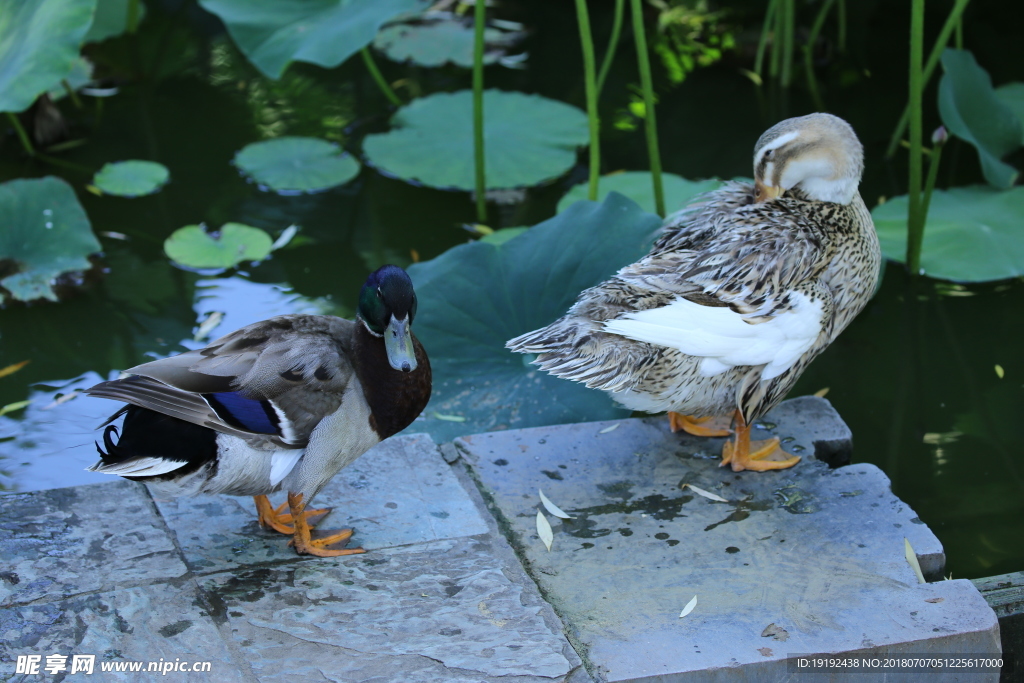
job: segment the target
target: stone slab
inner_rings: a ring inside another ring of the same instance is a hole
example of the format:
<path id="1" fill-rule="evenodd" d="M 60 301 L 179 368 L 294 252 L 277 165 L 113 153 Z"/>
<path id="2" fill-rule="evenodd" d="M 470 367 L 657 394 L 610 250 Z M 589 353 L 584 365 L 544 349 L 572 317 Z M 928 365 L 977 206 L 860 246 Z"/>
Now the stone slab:
<path id="1" fill-rule="evenodd" d="M 786 661 L 795 654 L 852 652 L 875 653 L 999 653 L 997 618 L 968 580 L 919 584 L 905 558 L 904 537 L 910 541 L 926 573 L 939 578 L 944 557 L 938 540 L 909 507 L 892 494 L 887 477 L 876 467 L 864 464 L 832 470 L 811 456 L 787 471 L 734 473 L 718 466 L 722 439 L 704 439 L 669 433 L 664 417 L 569 425 L 476 435 L 455 441 L 528 569 L 563 620 L 595 679 L 611 681 L 792 681 Z M 824 399 L 803 399 L 816 403 L 820 434 L 813 421 L 795 420 L 792 402 L 765 417 L 764 424 L 789 443 L 787 447 L 806 456 L 843 440 L 838 417 Z M 575 519 L 561 520 L 547 514 L 554 531 L 553 549 L 548 552 L 537 536 L 538 488 Z M 680 486 L 689 483 L 730 500 L 716 503 Z M 683 619 L 679 611 L 696 595 L 697 607 Z M 971 680 L 997 680 L 998 674 L 972 676 Z M 801 673 L 800 681 L 816 679 Z"/>
<path id="2" fill-rule="evenodd" d="M 24 603 L 45 598 L 50 600 L 90 591 L 108 590 L 116 586 L 182 577 L 187 571 L 144 486 L 124 480 L 107 483 L 0 496 L 0 605 Z"/>
<path id="3" fill-rule="evenodd" d="M 44 656 L 41 664 L 45 665 L 47 655 L 57 654 L 66 656 L 65 665 L 70 673 L 73 655 L 95 655 L 93 673 L 66 674 L 65 681 L 117 681 L 146 682 L 173 679 L 197 683 L 214 680 L 226 683 L 241 683 L 246 680 L 233 660 L 213 621 L 201 605 L 194 582 L 187 580 L 173 584 L 160 584 L 78 596 L 62 601 L 0 608 L 0 680 L 37 680 L 54 678 L 40 667 L 40 674 L 7 678 L 14 672 L 17 655 L 32 654 Z M 211 663 L 208 672 L 176 671 L 171 674 L 147 671 L 150 661 L 162 666 L 163 662 Z M 102 672 L 103 663 L 142 662 L 141 672 Z"/>
<path id="4" fill-rule="evenodd" d="M 485 533 L 488 527 L 429 437 L 423 433 L 392 438 L 378 445 L 336 476 L 313 502 L 316 507 L 331 506 L 334 511 L 320 524 L 323 529 L 352 528 L 356 531 L 349 545 L 373 550 Z M 233 567 L 294 559 L 295 553 L 286 545 L 290 537 L 259 528 L 252 499 L 219 495 L 156 500 L 157 505 L 180 544 L 190 568 L 197 572 L 221 571 Z M 271 497 L 275 503 L 284 502 L 284 493 Z"/>
<path id="5" fill-rule="evenodd" d="M 202 585 L 222 608 L 232 635 L 260 681 L 291 681 L 308 678 L 338 681 L 421 681 L 426 682 L 510 680 L 526 682 L 563 680 L 579 665 L 562 633 L 553 631 L 541 615 L 543 605 L 527 601 L 523 587 L 512 582 L 495 566 L 487 540 L 463 538 L 407 548 L 384 550 L 338 563 L 295 563 L 271 568 L 243 569 L 204 576 Z"/>

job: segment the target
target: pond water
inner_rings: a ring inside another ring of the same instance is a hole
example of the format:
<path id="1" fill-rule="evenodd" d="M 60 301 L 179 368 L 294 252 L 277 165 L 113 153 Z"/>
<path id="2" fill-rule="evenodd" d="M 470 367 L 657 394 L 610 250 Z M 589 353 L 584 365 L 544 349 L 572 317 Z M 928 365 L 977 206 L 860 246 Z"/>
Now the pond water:
<path id="1" fill-rule="evenodd" d="M 115 407 L 112 402 L 68 394 L 148 359 L 203 345 L 193 338 L 199 324 L 214 312 L 225 314 L 208 339 L 280 312 L 322 312 L 351 317 L 361 281 L 378 265 L 430 259 L 469 238 L 460 224 L 475 222 L 470 195 L 418 187 L 364 168 L 355 182 L 324 193 L 283 197 L 246 183 L 229 161 L 247 143 L 284 134 L 326 137 L 357 153 L 361 136 L 385 129 L 391 109 L 357 58 L 332 71 L 294 64 L 279 83 L 262 78 L 230 44 L 213 18 L 189 4 L 172 13 L 152 5 L 135 44 L 121 38 L 94 48 L 93 59 L 109 65 L 120 93 L 77 112 L 67 101 L 59 104 L 83 144 L 58 156 L 75 167 L 56 167 L 24 158 L 11 135 L 0 146 L 0 179 L 60 175 L 73 185 L 104 247 L 102 261 L 60 304 L 10 305 L 0 311 L 0 367 L 30 359 L 30 365 L 0 381 L 0 406 L 31 398 L 28 408 L 0 418 L 0 490 L 23 491 L 109 480 L 82 469 L 95 461 L 95 428 Z M 1024 461 L 1015 428 L 1024 395 L 1024 366 L 1019 343 L 1024 334 L 1024 281 L 967 286 L 928 280 L 913 283 L 899 264 L 889 264 L 878 296 L 835 344 L 809 368 L 793 392 L 796 396 L 828 388 L 828 396 L 855 433 L 855 461 L 876 463 L 892 479 L 894 489 L 942 539 L 955 578 L 991 575 L 1024 569 Z M 663 161 L 666 170 L 689 178 L 749 176 L 751 148 L 760 133 L 777 120 L 814 110 L 804 90 L 759 89 L 740 70 L 750 63 L 742 51 L 673 85 L 655 62 Z M 862 137 L 869 157 L 862 192 L 868 205 L 905 191 L 903 161 L 885 162 L 882 154 L 905 97 L 905 21 L 881 22 L 875 2 L 850 11 L 851 57 L 831 61 L 821 84 L 829 110 L 848 119 Z M 487 68 L 488 87 L 522 90 L 583 106 L 577 25 L 567 3 L 508 3 L 509 17 L 531 26 L 526 69 Z M 292 223 L 302 226 L 295 243 L 252 268 L 218 275 L 195 274 L 171 266 L 162 252 L 163 239 L 182 225 L 239 221 L 279 234 Z M 602 98 L 603 171 L 647 168 L 642 129 L 622 130 L 636 71 L 632 43 L 624 41 Z M 159 194 L 137 199 L 93 196 L 84 189 L 94 171 L 107 161 L 130 158 L 155 159 L 170 168 L 172 181 Z M 558 198 L 587 175 L 583 157 L 564 178 L 489 208 L 493 227 L 531 225 L 554 214 Z M 392 64 L 380 56 L 381 68 L 403 95 L 467 88 L 470 74 L 455 67 L 428 69 Z M 1006 64 L 999 39 L 1015 22 L 988 19 L 981 6 L 974 26 L 988 65 Z M 978 181 L 977 159 L 972 149 L 953 142 L 944 185 Z M 599 10 L 594 17 L 597 44 L 603 52 L 611 15 Z"/>

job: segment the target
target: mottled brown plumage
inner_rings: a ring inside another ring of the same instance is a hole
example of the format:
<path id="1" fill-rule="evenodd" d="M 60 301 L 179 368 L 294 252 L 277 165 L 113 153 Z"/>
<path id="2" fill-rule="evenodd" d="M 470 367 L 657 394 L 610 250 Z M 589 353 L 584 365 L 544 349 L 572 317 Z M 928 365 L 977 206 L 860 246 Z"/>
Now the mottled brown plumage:
<path id="1" fill-rule="evenodd" d="M 663 232 L 648 255 L 597 286 L 582 292 L 566 315 L 546 327 L 521 336 L 506 343 L 515 352 L 538 354 L 534 364 L 555 375 L 601 389 L 628 408 L 652 412 L 670 411 L 703 416 L 728 414 L 737 409 L 746 425 L 780 402 L 806 367 L 857 315 L 873 293 L 881 258 L 872 220 L 856 189 L 862 167 L 862 150 L 851 128 L 837 117 L 820 114 L 784 121 L 765 133 L 755 147 L 755 185 L 731 182 L 666 220 Z"/>

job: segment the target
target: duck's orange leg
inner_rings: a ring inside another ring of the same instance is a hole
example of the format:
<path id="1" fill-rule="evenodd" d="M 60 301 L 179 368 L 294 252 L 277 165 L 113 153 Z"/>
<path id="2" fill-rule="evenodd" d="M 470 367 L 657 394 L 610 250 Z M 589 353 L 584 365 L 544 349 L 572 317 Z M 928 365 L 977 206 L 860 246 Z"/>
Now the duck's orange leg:
<path id="1" fill-rule="evenodd" d="M 272 529 L 281 533 L 290 535 L 294 533 L 291 514 L 282 512 L 289 503 L 283 503 L 275 509 L 266 495 L 254 496 L 258 517 L 259 524 L 263 527 Z M 304 512 L 306 522 L 312 530 L 314 524 L 331 512 L 331 507 L 322 509 L 310 510 Z"/>
<path id="2" fill-rule="evenodd" d="M 723 422 L 722 418 L 702 417 L 695 417 L 669 411 L 668 413 L 670 429 L 674 432 L 682 430 L 694 436 L 707 437 L 717 437 L 730 436 L 733 432 L 728 427 L 728 422 Z M 713 421 L 711 426 L 702 426 L 705 422 Z"/>
<path id="3" fill-rule="evenodd" d="M 293 539 L 289 544 L 293 546 L 298 554 L 308 554 L 323 557 L 329 557 L 365 553 L 364 548 L 329 548 L 328 546 L 339 543 L 344 544 L 353 534 L 352 529 L 345 529 L 326 537 L 313 539 L 310 534 L 311 529 L 306 520 L 305 507 L 302 494 L 288 493 L 288 502 L 291 512 L 291 517 L 294 522 L 294 532 Z"/>
<path id="4" fill-rule="evenodd" d="M 719 466 L 731 465 L 733 472 L 747 470 L 762 471 L 783 469 L 792 467 L 801 460 L 800 456 L 792 455 L 781 449 L 779 438 L 774 438 L 767 440 L 751 442 L 750 435 L 751 425 L 746 424 L 741 412 L 737 410 L 735 418 L 736 430 L 735 440 L 727 441 L 723 448 L 723 459 Z M 765 459 L 773 455 L 782 456 L 782 459 Z"/>

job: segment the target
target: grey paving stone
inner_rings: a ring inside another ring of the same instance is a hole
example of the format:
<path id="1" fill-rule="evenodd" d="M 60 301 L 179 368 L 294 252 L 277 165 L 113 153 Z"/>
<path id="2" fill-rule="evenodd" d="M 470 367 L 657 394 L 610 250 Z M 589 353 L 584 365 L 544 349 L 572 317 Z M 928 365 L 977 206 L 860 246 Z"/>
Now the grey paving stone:
<path id="1" fill-rule="evenodd" d="M 205 576 L 201 585 L 224 610 L 217 618 L 224 618 L 257 677 L 263 682 L 299 680 L 308 676 L 320 681 L 564 681 L 577 667 L 564 636 L 546 622 L 541 613 L 544 608 L 524 595 L 524 588 L 508 579 L 494 561 L 488 536 L 435 542 L 347 558 L 344 563 L 310 562 L 237 570 Z"/>
<path id="2" fill-rule="evenodd" d="M 141 682 L 174 680 L 195 682 L 216 680 L 231 683 L 244 681 L 213 621 L 199 605 L 194 584 L 190 579 L 176 584 L 161 584 L 79 596 L 62 601 L 0 608 L 0 680 L 14 681 L 57 680 L 40 667 L 40 675 L 14 675 L 17 655 L 43 655 L 43 666 L 48 654 L 66 655 L 67 672 L 71 671 L 72 655 L 95 655 L 93 673 L 66 674 L 65 681 L 122 681 Z M 210 662 L 209 672 L 148 672 L 149 662 L 160 663 L 161 659 L 167 662 Z M 141 672 L 102 672 L 102 663 L 144 662 Z"/>
<path id="3" fill-rule="evenodd" d="M 664 417 L 571 425 L 475 435 L 456 442 L 543 593 L 566 623 L 573 641 L 595 679 L 611 681 L 755 681 L 793 680 L 785 661 L 793 654 L 851 651 L 921 653 L 999 652 L 996 616 L 968 580 L 918 584 L 904 556 L 904 537 L 910 541 L 926 572 L 939 577 L 944 562 L 940 543 L 912 510 L 892 494 L 887 477 L 874 466 L 861 464 L 832 470 L 812 457 L 783 472 L 735 472 L 718 466 L 722 439 L 703 439 L 669 433 Z M 802 456 L 814 453 L 817 445 L 844 441 L 825 401 L 811 399 L 829 428 L 816 435 L 813 422 L 793 420 L 792 403 L 767 416 L 764 422 Z M 540 488 L 575 520 L 560 520 L 547 514 L 555 534 L 551 553 L 546 550 L 535 533 Z M 689 482 L 732 502 L 714 502 L 680 486 Z M 697 608 L 680 620 L 680 610 L 696 595 Z M 770 624 L 785 630 L 776 637 L 761 635 Z M 996 680 L 997 674 L 970 679 Z"/>
<path id="4" fill-rule="evenodd" d="M 322 529 L 355 528 L 355 534 L 350 544 L 372 550 L 484 533 L 487 527 L 463 488 L 458 482 L 428 435 L 417 434 L 393 438 L 381 443 L 335 477 L 313 502 L 315 506 L 332 506 L 334 511 L 321 524 Z M 199 496 L 194 498 L 156 499 L 157 506 L 176 536 L 191 569 L 198 572 L 220 571 L 228 568 L 295 558 L 294 551 L 287 547 L 289 537 L 259 528 L 252 499 L 229 496 Z M 275 502 L 284 502 L 281 494 L 271 499 Z"/>
<path id="5" fill-rule="evenodd" d="M 84 592 L 110 589 L 117 586 L 180 577 L 187 571 L 143 486 L 119 479 L 108 483 L 0 496 L 0 605 L 28 602 L 46 597 L 51 600 Z"/>

